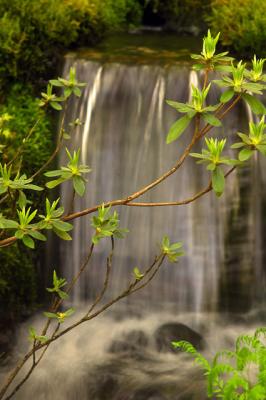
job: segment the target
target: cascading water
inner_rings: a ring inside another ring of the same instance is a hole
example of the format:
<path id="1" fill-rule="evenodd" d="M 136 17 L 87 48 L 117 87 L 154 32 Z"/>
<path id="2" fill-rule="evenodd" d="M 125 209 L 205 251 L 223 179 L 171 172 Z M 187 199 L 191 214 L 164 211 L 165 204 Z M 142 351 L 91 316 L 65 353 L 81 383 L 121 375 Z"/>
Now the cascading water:
<path id="1" fill-rule="evenodd" d="M 262 246 L 266 225 L 263 216 L 266 183 L 261 160 L 254 160 L 252 167 L 248 166 L 228 178 L 224 195 L 218 200 L 212 192 L 192 204 L 186 206 L 153 208 L 117 207 L 122 225 L 131 231 L 123 241 L 117 241 L 113 265 L 113 274 L 107 296 L 111 298 L 127 285 L 132 276 L 132 270 L 137 265 L 140 269 L 150 263 L 164 234 L 168 234 L 173 241 L 183 241 L 186 254 L 177 265 L 165 264 L 159 274 L 149 286 L 108 313 L 79 327 L 50 346 L 43 361 L 15 398 L 21 400 L 30 398 L 44 400 L 206 400 L 202 375 L 183 354 L 172 354 L 170 344 L 184 328 L 179 323 L 185 324 L 201 334 L 189 333 L 204 345 L 206 356 L 223 347 L 231 346 L 236 336 L 266 322 L 266 316 L 253 310 L 240 316 L 233 322 L 225 313 L 219 314 L 219 310 L 228 312 L 246 310 L 255 305 L 256 300 L 265 297 L 264 255 Z M 81 148 L 82 161 L 91 167 L 85 198 L 75 198 L 74 210 L 80 210 L 102 202 L 126 196 L 157 178 L 174 164 L 191 137 L 192 130 L 188 130 L 178 141 L 170 145 L 165 144 L 166 133 L 177 115 L 175 111 L 165 104 L 165 99 L 189 100 L 189 83 L 200 84 L 201 77 L 183 67 L 143 65 L 104 64 L 68 57 L 63 72 L 66 76 L 71 65 L 75 65 L 79 81 L 88 83 L 81 98 L 73 100 L 69 106 L 65 128 L 69 130 L 69 123 L 78 117 L 85 123 L 74 131 L 71 141 L 67 145 L 70 150 Z M 182 169 L 140 199 L 144 201 L 173 201 L 189 197 L 205 187 L 209 178 L 203 167 L 196 165 L 194 159 L 189 158 Z M 73 242 L 61 244 L 59 253 L 61 274 L 69 280 L 78 270 L 86 254 L 91 239 L 90 216 L 74 220 Z M 91 265 L 75 288 L 71 302 L 77 306 L 76 319 L 86 303 L 94 299 L 102 285 L 109 242 L 97 246 Z M 242 106 L 226 117 L 223 132 L 231 143 L 234 131 L 247 129 L 247 110 Z M 61 195 L 67 211 L 72 207 L 72 193 L 69 184 L 64 184 Z M 43 322 L 36 318 L 26 323 L 40 330 Z M 22 354 L 29 343 L 20 343 L 16 351 Z M 217 101 L 219 93 L 212 88 L 210 101 Z M 63 164 L 65 156 L 62 151 L 60 158 Z"/>
<path id="2" fill-rule="evenodd" d="M 74 138 L 67 145 L 71 150 L 81 148 L 82 162 L 88 164 L 92 169 L 87 186 L 87 193 L 84 198 L 75 200 L 74 210 L 81 210 L 104 201 L 121 198 L 148 184 L 171 167 L 184 149 L 192 133 L 188 131 L 175 143 L 166 146 L 165 139 L 170 125 L 177 116 L 175 111 L 165 104 L 166 99 L 188 100 L 190 82 L 197 84 L 198 75 L 181 67 L 129 66 L 118 64 L 101 64 L 85 60 L 76 60 L 70 57 L 65 64 L 65 76 L 71 65 L 76 65 L 78 80 L 88 83 L 83 96 L 73 101 L 69 109 L 66 126 L 78 116 L 85 123 L 75 131 Z M 177 311 L 190 310 L 196 312 L 216 310 L 221 301 L 220 294 L 226 297 L 226 282 L 236 270 L 238 275 L 234 276 L 235 290 L 245 282 L 241 295 L 247 294 L 246 306 L 250 305 L 251 295 L 260 279 L 252 276 L 254 268 L 252 260 L 262 252 L 254 240 L 258 219 L 255 214 L 251 195 L 240 200 L 240 190 L 247 191 L 257 198 L 254 183 L 260 179 L 257 175 L 255 180 L 249 167 L 228 179 L 226 191 L 222 198 L 216 199 L 212 193 L 192 204 L 180 207 L 141 208 L 122 207 L 118 209 L 122 226 L 128 228 L 130 232 L 125 240 L 117 243 L 112 284 L 109 293 L 110 298 L 129 281 L 134 266 L 147 266 L 150 261 L 163 234 L 169 235 L 173 241 L 183 240 L 186 253 L 178 265 L 165 265 L 160 274 L 147 289 L 138 295 L 138 299 L 155 306 L 172 302 Z M 166 181 L 146 194 L 141 201 L 173 201 L 188 198 L 207 185 L 208 177 L 203 167 L 195 165 L 195 159 L 187 159 L 184 167 Z M 68 278 L 79 268 L 87 250 L 91 235 L 88 218 L 83 218 L 75 222 L 73 243 L 61 245 L 61 265 Z M 92 298 L 102 282 L 106 254 L 106 246 L 98 245 L 89 273 L 84 275 L 74 293 L 74 302 Z M 241 108 L 226 118 L 224 130 L 230 144 L 237 128 L 247 129 L 247 119 L 245 110 Z M 246 255 L 234 263 L 230 260 L 230 271 L 228 271 L 228 255 L 236 250 L 235 240 L 230 233 L 237 218 L 241 219 L 241 227 L 237 240 L 237 253 Z M 62 195 L 66 208 L 70 207 L 72 195 L 69 185 L 64 185 Z M 217 100 L 220 93 L 213 91 L 210 97 Z M 257 268 L 262 268 L 262 263 L 257 260 Z M 244 214 L 239 215 L 239 210 L 244 208 Z"/>

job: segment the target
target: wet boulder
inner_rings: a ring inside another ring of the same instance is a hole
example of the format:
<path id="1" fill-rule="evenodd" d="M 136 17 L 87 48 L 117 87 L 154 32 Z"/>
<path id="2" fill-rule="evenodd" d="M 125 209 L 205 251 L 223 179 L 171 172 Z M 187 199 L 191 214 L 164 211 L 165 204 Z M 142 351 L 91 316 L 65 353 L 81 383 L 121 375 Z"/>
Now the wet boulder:
<path id="1" fill-rule="evenodd" d="M 189 327 L 181 323 L 175 322 L 170 322 L 162 325 L 157 329 L 155 333 L 155 337 L 156 347 L 159 352 L 175 352 L 179 350 L 174 349 L 171 343 L 173 341 L 180 341 L 182 340 L 190 342 L 197 350 L 202 350 L 205 346 L 204 340 L 201 334 L 197 332 Z"/>

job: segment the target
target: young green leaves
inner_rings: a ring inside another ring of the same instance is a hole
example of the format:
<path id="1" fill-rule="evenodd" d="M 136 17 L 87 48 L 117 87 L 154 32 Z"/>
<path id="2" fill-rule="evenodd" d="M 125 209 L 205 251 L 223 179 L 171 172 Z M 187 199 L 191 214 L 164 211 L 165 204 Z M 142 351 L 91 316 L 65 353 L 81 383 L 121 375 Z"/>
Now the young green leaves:
<path id="1" fill-rule="evenodd" d="M 223 76 L 221 80 L 213 80 L 218 86 L 228 88 L 221 96 L 220 101 L 223 103 L 230 101 L 232 97 L 236 94 L 241 95 L 249 105 L 252 111 L 256 114 L 261 114 L 265 113 L 265 108 L 261 102 L 255 97 L 251 94 L 257 94 L 261 95 L 264 88 L 263 84 L 257 83 L 261 74 L 260 70 L 261 64 L 260 62 L 258 66 L 256 63 L 255 70 L 257 72 L 251 71 L 252 72 L 247 71 L 244 64 L 241 61 L 235 66 L 232 61 L 231 68 L 231 77 L 227 76 Z M 253 81 L 253 82 L 247 81 L 246 76 Z M 256 77 L 256 81 L 254 83 L 254 76 Z"/>
<path id="2" fill-rule="evenodd" d="M 70 317 L 75 311 L 72 307 L 64 312 L 59 312 L 55 313 L 49 312 L 44 312 L 44 315 L 49 318 L 52 319 L 56 319 L 59 324 L 65 322 L 66 318 Z"/>
<path id="3" fill-rule="evenodd" d="M 46 241 L 46 237 L 41 233 L 37 230 L 37 225 L 35 224 L 31 224 L 32 220 L 36 217 L 37 209 L 32 212 L 30 207 L 26 210 L 24 206 L 21 211 L 17 210 L 17 213 L 19 218 L 19 222 L 17 225 L 17 229 L 15 233 L 15 237 L 18 239 L 21 239 L 24 244 L 28 247 L 32 249 L 35 248 L 35 244 L 33 239 L 41 240 L 42 241 Z"/>
<path id="4" fill-rule="evenodd" d="M 46 215 L 38 215 L 43 220 L 38 223 L 38 228 L 41 229 L 53 230 L 54 233 L 59 237 L 64 240 L 71 240 L 71 236 L 67 233 L 74 227 L 69 223 L 65 222 L 60 219 L 64 212 L 64 207 L 57 207 L 60 199 L 58 199 L 51 204 L 48 198 L 46 198 Z"/>
<path id="5" fill-rule="evenodd" d="M 241 142 L 234 143 L 230 148 L 237 149 L 241 149 L 238 155 L 239 161 L 245 161 L 249 159 L 253 154 L 257 150 L 266 157 L 266 136 L 265 131 L 266 125 L 264 122 L 265 119 L 263 115 L 260 122 L 256 124 L 252 122 L 249 123 L 249 135 L 242 133 L 236 133 L 241 138 Z"/>
<path id="6" fill-rule="evenodd" d="M 51 288 L 47 288 L 46 290 L 51 293 L 56 293 L 60 298 L 64 300 L 68 298 L 68 294 L 62 290 L 61 290 L 67 283 L 66 279 L 58 277 L 55 270 L 54 269 L 53 276 L 53 287 Z"/>
<path id="7" fill-rule="evenodd" d="M 50 84 L 54 86 L 63 88 L 63 91 L 65 99 L 69 97 L 72 93 L 76 96 L 79 97 L 81 96 L 81 92 L 80 87 L 82 87 L 86 86 L 86 83 L 81 83 L 77 81 L 76 76 L 76 71 L 74 67 L 71 67 L 70 70 L 69 77 L 68 81 L 67 79 L 59 78 L 56 80 L 50 80 Z"/>
<path id="8" fill-rule="evenodd" d="M 41 191 L 44 189 L 40 187 L 31 183 L 33 179 L 27 179 L 26 175 L 24 174 L 20 176 L 19 176 L 18 172 L 15 177 L 12 179 L 12 165 L 8 168 L 6 164 L 2 165 L 0 162 L 0 195 L 5 193 L 9 190 L 13 191 L 16 190 L 28 190 Z"/>
<path id="9" fill-rule="evenodd" d="M 221 124 L 220 120 L 214 116 L 211 112 L 215 111 L 219 106 L 219 104 L 211 106 L 205 106 L 206 98 L 210 89 L 211 85 L 210 83 L 206 88 L 201 90 L 193 85 L 192 86 L 192 99 L 191 103 L 181 103 L 173 101 L 168 100 L 167 104 L 176 109 L 178 112 L 187 114 L 185 116 L 179 119 L 171 126 L 167 136 L 167 144 L 179 138 L 184 131 L 188 126 L 193 118 L 196 114 L 200 114 L 206 122 L 214 126 L 220 126 Z"/>
<path id="10" fill-rule="evenodd" d="M 216 49 L 217 44 L 219 39 L 220 33 L 217 34 L 216 37 L 212 37 L 210 30 L 208 30 L 207 36 L 203 40 L 203 46 L 202 51 L 200 55 L 196 54 L 192 54 L 190 58 L 197 60 L 198 64 L 194 65 L 194 69 L 198 70 L 202 70 L 202 69 L 226 71 L 228 70 L 227 63 L 233 59 L 227 56 L 228 52 L 218 53 L 220 54 L 215 55 Z"/>
<path id="11" fill-rule="evenodd" d="M 236 160 L 221 156 L 226 143 L 226 139 L 221 140 L 210 138 L 211 139 L 205 138 L 205 142 L 207 146 L 207 149 L 202 149 L 202 153 L 191 153 L 190 156 L 200 159 L 197 163 L 207 163 L 207 170 L 211 171 L 212 177 L 212 186 L 217 196 L 221 196 L 223 192 L 225 184 L 225 180 L 223 171 L 220 167 L 221 164 L 229 165 L 231 166 L 240 163 Z"/>
<path id="12" fill-rule="evenodd" d="M 166 236 L 164 236 L 162 242 L 161 247 L 163 254 L 165 254 L 170 262 L 173 263 L 177 262 L 179 257 L 183 256 L 185 254 L 183 250 L 182 249 L 183 245 L 182 242 L 179 242 L 171 244 L 169 238 Z"/>
<path id="13" fill-rule="evenodd" d="M 56 96 L 53 92 L 53 88 L 51 84 L 48 84 L 46 93 L 44 92 L 41 93 L 42 98 L 39 103 L 40 108 L 41 107 L 44 107 L 49 105 L 54 109 L 58 111 L 62 110 L 62 106 L 59 103 L 65 100 L 64 98 Z"/>
<path id="14" fill-rule="evenodd" d="M 102 206 L 98 208 L 98 215 L 92 217 L 91 226 L 95 229 L 95 233 L 92 238 L 92 242 L 97 245 L 102 238 L 109 237 L 113 236 L 119 238 L 124 238 L 124 236 L 128 231 L 127 229 L 123 229 L 119 228 L 119 223 L 118 214 L 115 210 L 113 214 L 110 213 L 111 207 L 106 207 Z"/>
<path id="15" fill-rule="evenodd" d="M 39 335 L 37 334 L 35 329 L 32 327 L 30 327 L 29 330 L 29 340 L 31 341 L 40 342 L 42 344 L 46 343 L 49 339 L 48 337 L 43 335 Z"/>
<path id="16" fill-rule="evenodd" d="M 266 75 L 264 74 L 263 73 L 263 67 L 266 59 L 258 59 L 258 61 L 255 54 L 254 57 L 252 61 L 252 70 L 246 72 L 247 77 L 252 81 L 255 82 L 261 81 L 264 82 L 266 81 Z"/>
<path id="17" fill-rule="evenodd" d="M 68 180 L 72 180 L 74 190 L 79 196 L 83 196 L 85 192 L 85 184 L 86 180 L 84 179 L 83 175 L 88 173 L 92 170 L 88 166 L 79 164 L 80 148 L 78 151 L 74 151 L 73 156 L 66 147 L 66 151 L 69 161 L 66 167 L 63 167 L 59 170 L 47 171 L 44 175 L 48 177 L 59 177 L 56 179 L 48 182 L 46 185 L 50 190 L 55 187 Z"/>

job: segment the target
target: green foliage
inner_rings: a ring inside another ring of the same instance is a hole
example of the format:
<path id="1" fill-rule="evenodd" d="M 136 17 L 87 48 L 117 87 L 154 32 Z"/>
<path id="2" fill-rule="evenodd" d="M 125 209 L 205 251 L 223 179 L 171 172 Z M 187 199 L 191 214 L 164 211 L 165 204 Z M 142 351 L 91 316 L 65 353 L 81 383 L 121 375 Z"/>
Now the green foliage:
<path id="1" fill-rule="evenodd" d="M 266 3 L 259 0 L 212 0 L 210 9 L 206 14 L 206 19 L 209 25 L 214 32 L 221 32 L 221 38 L 223 45 L 230 46 L 232 50 L 243 56 L 249 56 L 255 53 L 262 57 L 266 56 L 265 44 L 266 38 Z"/>
<path id="2" fill-rule="evenodd" d="M 53 131 L 51 121 L 49 116 L 45 116 L 44 110 L 40 109 L 39 104 L 39 100 L 33 96 L 32 89 L 28 86 L 24 86 L 20 84 L 15 84 L 10 89 L 4 105 L 0 106 L 0 122 L 1 126 L 0 135 L 1 144 L 4 145 L 6 149 L 2 155 L 0 153 L 0 161 L 2 158 L 2 164 L 10 162 L 14 157 L 23 142 L 24 145 L 23 150 L 23 171 L 27 176 L 31 176 L 32 171 L 38 169 L 50 156 L 53 144 Z M 29 140 L 25 139 L 38 118 L 39 122 Z M 13 170 L 18 167 L 20 158 L 16 158 L 17 163 L 13 163 Z"/>
<path id="3" fill-rule="evenodd" d="M 265 344 L 266 328 L 258 328 L 254 335 L 242 335 L 237 338 L 234 351 L 225 350 L 217 352 L 211 363 L 203 356 L 188 342 L 182 341 L 172 343 L 175 348 L 179 348 L 193 356 L 196 363 L 200 365 L 203 370 L 207 380 L 208 393 L 208 397 L 213 398 L 213 396 L 226 400 L 264 400 L 266 397 L 266 348 Z"/>
<path id="4" fill-rule="evenodd" d="M 161 247 L 163 254 L 165 254 L 170 262 L 172 263 L 177 262 L 179 257 L 183 256 L 184 254 L 183 249 L 182 251 L 183 244 L 182 242 L 178 242 L 171 244 L 169 238 L 166 236 L 164 236 L 162 242 Z"/>
<path id="5" fill-rule="evenodd" d="M 66 299 L 68 298 L 68 294 L 62 290 L 61 290 L 67 283 L 66 279 L 62 278 L 58 278 L 58 277 L 55 270 L 54 269 L 53 276 L 53 287 L 51 288 L 47 288 L 47 291 L 51 293 L 56 293 L 60 298 L 65 300 Z"/>
<path id="6" fill-rule="evenodd" d="M 37 275 L 35 264 L 35 257 L 23 244 L 19 242 L 10 247 L 5 248 L 1 248 L 0 257 L 0 315 L 11 318 L 20 318 L 32 311 L 36 304 L 37 298 L 37 287 L 36 283 Z"/>
<path id="7" fill-rule="evenodd" d="M 245 161 L 249 159 L 257 149 L 260 153 L 265 156 L 266 154 L 266 137 L 265 130 L 266 126 L 264 122 L 265 117 L 263 116 L 258 124 L 251 122 L 249 124 L 249 135 L 242 133 L 236 133 L 242 141 L 234 143 L 230 148 L 237 149 L 241 148 L 238 157 L 240 161 Z"/>
<path id="8" fill-rule="evenodd" d="M 47 318 L 52 319 L 56 319 L 59 324 L 65 322 L 65 319 L 71 316 L 75 311 L 72 307 L 64 312 L 59 312 L 55 313 L 49 312 L 44 312 L 44 314 Z"/>
<path id="9" fill-rule="evenodd" d="M 43 335 L 39 335 L 37 334 L 35 329 L 32 327 L 30 327 L 29 330 L 29 339 L 30 341 L 39 342 L 42 344 L 46 342 L 49 338 L 47 336 Z"/>
<path id="10" fill-rule="evenodd" d="M 205 142 L 207 146 L 207 149 L 202 149 L 202 153 L 190 153 L 190 156 L 201 159 L 197 163 L 203 164 L 207 163 L 207 170 L 211 171 L 212 181 L 212 185 L 215 192 L 218 197 L 223 193 L 225 184 L 225 180 L 223 171 L 220 167 L 221 164 L 227 165 L 231 166 L 240 164 L 236 161 L 238 160 L 231 159 L 227 157 L 222 156 L 223 149 L 226 143 L 226 139 L 221 140 L 210 138 L 211 139 L 205 138 Z"/>
<path id="11" fill-rule="evenodd" d="M 59 170 L 54 170 L 46 172 L 44 176 L 51 177 L 60 177 L 56 179 L 48 182 L 46 185 L 49 189 L 53 188 L 68 180 L 72 180 L 74 190 L 79 196 L 83 196 L 85 192 L 85 184 L 86 180 L 82 175 L 90 172 L 92 170 L 88 166 L 80 164 L 79 165 L 80 148 L 78 151 L 74 151 L 73 156 L 72 156 L 66 147 L 66 151 L 69 161 L 66 167 L 63 167 Z"/>
<path id="12" fill-rule="evenodd" d="M 205 73 L 204 85 L 202 90 L 192 85 L 192 98 L 191 103 L 182 103 L 170 100 L 166 101 L 169 105 L 185 115 L 174 122 L 167 135 L 166 143 L 170 143 L 179 138 L 192 121 L 195 120 L 195 127 L 194 138 L 197 139 L 198 132 L 200 128 L 201 121 L 207 123 L 202 133 L 208 132 L 212 126 L 217 127 L 222 126 L 221 119 L 224 115 L 219 113 L 234 97 L 236 102 L 241 98 L 246 102 L 254 114 L 265 114 L 265 107 L 254 94 L 262 95 L 265 88 L 265 77 L 263 70 L 264 59 L 258 59 L 255 55 L 252 61 L 252 69 L 247 71 L 246 66 L 241 60 L 235 65 L 231 57 L 228 57 L 226 53 L 215 54 L 217 43 L 220 35 L 219 33 L 213 38 L 209 30 L 207 36 L 203 40 L 203 47 L 200 55 L 194 54 L 191 57 L 201 64 L 196 64 L 196 69 L 203 69 Z M 225 173 L 221 165 L 236 167 L 250 158 L 255 150 L 258 150 L 262 155 L 266 156 L 266 137 L 264 133 L 265 128 L 264 115 L 259 124 L 250 122 L 250 131 L 249 136 L 238 132 L 238 136 L 242 139 L 241 143 L 238 142 L 231 146 L 234 149 L 242 148 L 238 156 L 238 160 L 223 156 L 222 155 L 227 139 L 204 138 L 208 149 L 202 149 L 201 153 L 191 153 L 190 155 L 199 159 L 198 163 L 207 164 L 207 170 L 211 171 L 211 175 L 212 187 L 217 196 L 221 196 L 224 190 L 225 184 Z M 213 105 L 207 105 L 208 95 L 212 82 L 225 89 L 220 98 L 220 103 Z M 221 74 L 221 79 L 212 80 L 207 86 L 208 75 L 211 70 L 215 70 Z"/>
<path id="13" fill-rule="evenodd" d="M 95 233 L 93 236 L 92 241 L 94 244 L 98 244 L 100 240 L 106 237 L 110 237 L 123 238 L 128 231 L 127 229 L 120 229 L 119 224 L 118 214 L 115 210 L 113 214 L 110 213 L 111 207 L 106 207 L 102 206 L 98 208 L 98 215 L 92 217 L 91 226 L 95 229 Z"/>
<path id="14" fill-rule="evenodd" d="M 57 208 L 60 198 L 59 198 L 51 204 L 48 198 L 46 198 L 46 215 L 38 215 L 43 220 L 38 223 L 38 228 L 42 230 L 42 229 L 51 230 L 59 237 L 64 240 L 71 240 L 71 236 L 67 233 L 74 227 L 69 223 L 65 222 L 60 219 L 64 212 L 64 207 L 59 207 Z"/>
<path id="15" fill-rule="evenodd" d="M 55 71 L 56 65 L 64 51 L 71 46 L 94 43 L 100 39 L 106 32 L 123 29 L 132 23 L 139 24 L 141 17 L 140 5 L 134 0 L 13 0 L 0 0 L 0 81 L 2 85 L 8 81 L 16 79 L 33 82 L 41 77 L 48 78 L 51 73 Z"/>
<path id="16" fill-rule="evenodd" d="M 142 274 L 138 267 L 135 267 L 133 270 L 134 276 L 136 280 L 141 280 L 144 276 L 143 272 Z"/>

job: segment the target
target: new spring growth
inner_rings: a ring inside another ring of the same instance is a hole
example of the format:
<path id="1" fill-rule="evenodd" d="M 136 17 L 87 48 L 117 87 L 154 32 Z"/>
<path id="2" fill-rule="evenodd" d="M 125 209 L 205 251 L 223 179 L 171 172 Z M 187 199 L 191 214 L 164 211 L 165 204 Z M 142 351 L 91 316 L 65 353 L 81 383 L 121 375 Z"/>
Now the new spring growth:
<path id="1" fill-rule="evenodd" d="M 212 37 L 210 30 L 209 29 L 207 35 L 203 40 L 203 48 L 201 53 L 205 59 L 206 60 L 210 60 L 214 55 L 216 50 L 216 46 L 219 39 L 220 33 L 220 32 L 215 36 L 217 37 Z"/>
<path id="2" fill-rule="evenodd" d="M 72 307 L 64 312 L 50 313 L 52 312 L 44 312 L 44 315 L 50 319 L 56 319 L 59 324 L 63 323 L 64 322 L 66 318 L 70 317 L 75 311 Z"/>
<path id="3" fill-rule="evenodd" d="M 69 78 L 68 80 L 63 78 L 59 78 L 56 80 L 50 80 L 50 84 L 57 87 L 62 87 L 64 92 L 64 95 L 65 99 L 69 97 L 72 93 L 76 96 L 79 97 L 81 96 L 81 92 L 80 87 L 82 87 L 86 86 L 86 83 L 81 83 L 77 81 L 76 76 L 76 69 L 73 67 L 70 68 Z"/>
<path id="4" fill-rule="evenodd" d="M 179 257 L 183 256 L 185 254 L 183 250 L 182 251 L 183 244 L 182 242 L 178 242 L 171 244 L 169 238 L 166 236 L 164 236 L 161 245 L 161 249 L 164 255 L 166 255 L 168 259 L 171 263 L 177 262 Z"/>
<path id="5" fill-rule="evenodd" d="M 219 165 L 222 164 L 233 166 L 239 164 L 239 161 L 222 156 L 223 151 L 226 143 L 226 139 L 222 139 L 220 140 L 212 138 L 205 138 L 205 142 L 207 146 L 207 149 L 202 149 L 202 153 L 190 153 L 190 156 L 200 159 L 196 163 L 207 163 L 207 170 L 211 171 L 212 177 L 212 185 L 215 192 L 218 197 L 223 193 L 225 184 L 225 180 L 223 171 Z"/>
<path id="6" fill-rule="evenodd" d="M 238 155 L 239 161 L 245 161 L 249 159 L 253 155 L 254 151 L 258 150 L 261 154 L 266 155 L 266 137 L 265 130 L 266 126 L 265 122 L 265 117 L 263 116 L 258 124 L 251 122 L 249 124 L 249 134 L 242 133 L 238 132 L 237 135 L 241 138 L 242 142 L 237 142 L 232 145 L 231 148 L 236 149 L 241 149 Z"/>
<path id="7" fill-rule="evenodd" d="M 92 242 L 95 244 L 98 244 L 100 240 L 106 237 L 124 238 L 124 235 L 129 231 L 126 229 L 120 229 L 119 224 L 118 214 L 115 210 L 112 215 L 110 211 L 112 206 L 106 207 L 102 206 L 98 208 L 98 215 L 92 217 L 91 226 L 95 229 L 95 233 L 92 238 Z"/>
<path id="8" fill-rule="evenodd" d="M 265 75 L 263 75 L 263 68 L 265 60 L 266 59 L 258 59 L 258 61 L 255 54 L 254 57 L 252 61 L 252 65 L 253 69 L 251 70 L 249 75 L 250 79 L 254 81 L 255 82 L 261 80 L 265 80 Z"/>
<path id="9" fill-rule="evenodd" d="M 88 173 L 92 170 L 86 165 L 79 164 L 80 150 L 74 151 L 72 156 L 70 152 L 66 147 L 67 158 L 68 156 L 69 161 L 66 167 L 60 167 L 60 170 L 55 170 L 47 172 L 44 175 L 48 177 L 59 177 L 56 179 L 48 182 L 46 185 L 49 189 L 53 188 L 68 180 L 72 180 L 74 190 L 79 196 L 83 196 L 85 192 L 85 183 L 86 181 L 83 175 Z"/>
<path id="10" fill-rule="evenodd" d="M 57 275 L 55 270 L 54 269 L 53 276 L 53 287 L 51 288 L 47 288 L 46 290 L 51 293 L 55 293 L 63 300 L 68 298 L 68 294 L 61 289 L 67 284 L 67 282 L 65 278 L 59 278 Z"/>

